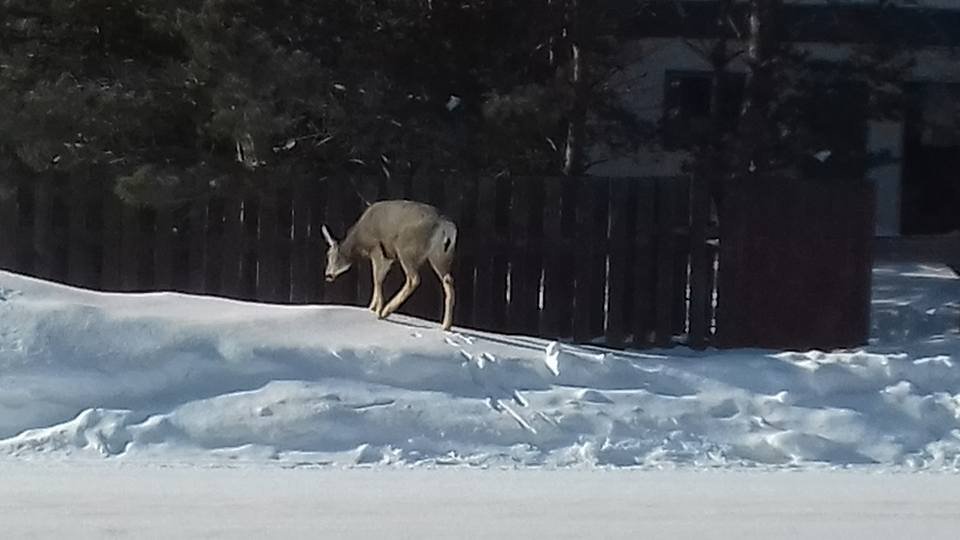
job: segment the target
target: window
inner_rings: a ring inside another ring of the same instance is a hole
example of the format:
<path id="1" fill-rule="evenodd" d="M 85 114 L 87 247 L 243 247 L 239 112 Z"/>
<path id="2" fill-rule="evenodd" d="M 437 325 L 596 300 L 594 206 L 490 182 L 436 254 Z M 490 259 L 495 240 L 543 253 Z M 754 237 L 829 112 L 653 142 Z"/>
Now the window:
<path id="1" fill-rule="evenodd" d="M 712 80 L 712 73 L 703 71 L 668 71 L 666 75 L 664 103 L 664 114 L 662 124 L 664 145 L 670 149 L 683 149 L 706 144 L 710 135 Z M 735 129 L 744 90 L 744 74 L 726 72 L 720 89 L 719 112 L 722 132 L 728 133 Z"/>

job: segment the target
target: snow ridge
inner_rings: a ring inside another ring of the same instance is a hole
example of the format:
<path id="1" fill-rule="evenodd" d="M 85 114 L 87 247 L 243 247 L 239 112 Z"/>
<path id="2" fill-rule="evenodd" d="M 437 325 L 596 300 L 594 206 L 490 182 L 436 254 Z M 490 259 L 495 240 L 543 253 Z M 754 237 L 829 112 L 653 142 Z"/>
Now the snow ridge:
<path id="1" fill-rule="evenodd" d="M 960 470 L 960 338 L 945 326 L 946 316 L 914 319 L 926 330 L 892 336 L 890 320 L 907 320 L 911 309 L 950 314 L 960 293 L 955 276 L 941 276 L 934 285 L 943 305 L 891 300 L 892 294 L 874 302 L 885 314 L 874 319 L 887 326 L 873 346 L 853 351 L 690 351 L 614 352 L 529 338 L 472 331 L 441 332 L 435 324 L 403 316 L 377 322 L 365 309 L 339 306 L 271 306 L 176 294 L 106 294 L 82 291 L 0 271 L 0 459 L 97 459 L 200 462 L 245 461 L 301 465 L 373 466 L 700 467 L 897 467 L 913 469 Z M 903 293 L 895 278 L 907 274 L 911 288 L 917 283 L 908 271 L 883 276 L 892 291 Z"/>

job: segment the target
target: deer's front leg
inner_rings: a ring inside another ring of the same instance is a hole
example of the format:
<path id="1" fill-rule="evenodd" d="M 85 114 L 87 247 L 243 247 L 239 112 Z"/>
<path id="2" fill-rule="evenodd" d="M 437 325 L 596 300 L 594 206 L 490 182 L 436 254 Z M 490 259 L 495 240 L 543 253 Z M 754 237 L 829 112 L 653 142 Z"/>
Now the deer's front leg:
<path id="1" fill-rule="evenodd" d="M 373 286 L 373 290 L 369 309 L 378 314 L 380 313 L 383 307 L 383 282 L 392 265 L 392 261 L 386 258 L 378 247 L 372 251 L 370 257 L 372 272 Z"/>
<path id="2" fill-rule="evenodd" d="M 417 287 L 420 282 L 419 272 L 416 266 L 405 262 L 401 258 L 401 264 L 406 276 L 406 281 L 404 285 L 385 307 L 380 310 L 378 316 L 382 319 L 387 317 L 401 306 Z"/>

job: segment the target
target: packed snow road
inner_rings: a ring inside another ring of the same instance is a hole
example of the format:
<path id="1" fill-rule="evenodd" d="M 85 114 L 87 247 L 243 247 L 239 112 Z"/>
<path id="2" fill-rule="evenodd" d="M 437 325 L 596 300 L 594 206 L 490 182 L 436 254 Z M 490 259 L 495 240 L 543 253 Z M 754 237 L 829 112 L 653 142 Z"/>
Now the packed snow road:
<path id="1" fill-rule="evenodd" d="M 609 538 L 839 538 L 850 540 L 889 538 L 954 539 L 960 529 L 960 478 L 951 474 L 906 474 L 833 471 L 807 472 L 560 470 L 367 470 L 159 467 L 8 463 L 0 464 L 0 535 L 4 538 L 70 538 L 74 540 L 113 538 L 348 539 L 399 538 Z"/>

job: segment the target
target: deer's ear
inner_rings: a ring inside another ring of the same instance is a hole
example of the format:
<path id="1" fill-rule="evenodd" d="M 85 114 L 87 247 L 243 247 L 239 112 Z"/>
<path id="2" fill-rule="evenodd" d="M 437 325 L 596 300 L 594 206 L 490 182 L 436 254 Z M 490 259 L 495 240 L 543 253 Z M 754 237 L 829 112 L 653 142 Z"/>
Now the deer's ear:
<path id="1" fill-rule="evenodd" d="M 322 233 L 325 238 L 327 242 L 331 247 L 337 245 L 336 240 L 332 236 L 326 226 L 327 225 L 322 225 L 321 229 Z"/>

